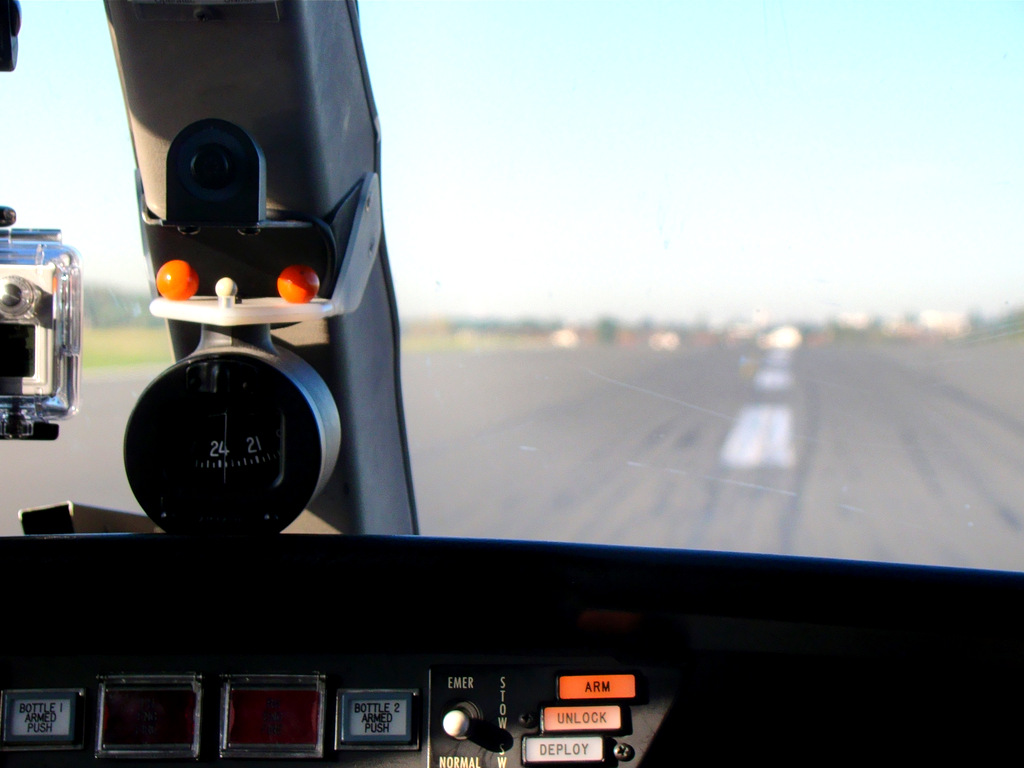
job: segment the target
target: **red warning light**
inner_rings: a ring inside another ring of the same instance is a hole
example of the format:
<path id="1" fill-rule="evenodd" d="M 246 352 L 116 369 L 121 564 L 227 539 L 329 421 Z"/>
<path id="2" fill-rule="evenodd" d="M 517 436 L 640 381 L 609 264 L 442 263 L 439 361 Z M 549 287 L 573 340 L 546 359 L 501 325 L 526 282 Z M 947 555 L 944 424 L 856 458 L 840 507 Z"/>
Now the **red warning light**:
<path id="1" fill-rule="evenodd" d="M 316 688 L 305 690 L 254 689 L 233 689 L 230 694 L 227 742 L 230 747 L 257 745 L 291 745 L 315 748 L 320 742 L 320 694 Z"/>
<path id="2" fill-rule="evenodd" d="M 196 692 L 189 689 L 115 689 L 105 690 L 101 731 L 101 748 L 108 749 L 129 747 L 174 746 L 190 747 L 194 741 L 196 724 Z"/>
<path id="3" fill-rule="evenodd" d="M 175 301 L 182 301 L 191 297 L 197 292 L 199 285 L 199 278 L 197 273 L 188 262 L 181 260 L 172 260 L 165 263 L 158 271 L 156 281 L 158 292 L 165 298 Z"/>
<path id="4" fill-rule="evenodd" d="M 280 296 L 290 303 L 308 303 L 316 296 L 320 283 L 318 275 L 312 268 L 302 265 L 292 265 L 282 271 L 277 281 L 277 288 Z"/>

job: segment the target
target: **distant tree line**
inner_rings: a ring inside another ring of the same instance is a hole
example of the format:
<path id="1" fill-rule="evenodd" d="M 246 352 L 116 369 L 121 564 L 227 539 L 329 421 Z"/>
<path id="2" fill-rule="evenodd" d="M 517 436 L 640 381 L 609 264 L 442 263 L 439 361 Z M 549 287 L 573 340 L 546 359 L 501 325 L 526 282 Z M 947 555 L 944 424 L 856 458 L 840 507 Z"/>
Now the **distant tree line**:
<path id="1" fill-rule="evenodd" d="M 84 321 L 87 326 L 97 328 L 106 328 L 122 326 L 151 327 L 159 327 L 163 321 L 152 316 L 149 311 L 150 297 L 148 293 L 100 284 L 91 284 L 86 282 L 83 289 Z"/>

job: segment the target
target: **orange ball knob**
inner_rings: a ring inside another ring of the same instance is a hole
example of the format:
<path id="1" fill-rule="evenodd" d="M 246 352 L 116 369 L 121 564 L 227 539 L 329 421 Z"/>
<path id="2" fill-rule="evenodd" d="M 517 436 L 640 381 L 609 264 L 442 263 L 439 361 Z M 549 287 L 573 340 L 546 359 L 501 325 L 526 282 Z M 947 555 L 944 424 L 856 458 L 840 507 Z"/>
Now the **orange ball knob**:
<path id="1" fill-rule="evenodd" d="M 290 303 L 308 303 L 316 296 L 320 283 L 318 275 L 312 268 L 302 265 L 292 265 L 282 271 L 277 281 L 277 288 L 280 296 Z"/>
<path id="2" fill-rule="evenodd" d="M 159 270 L 156 277 L 157 290 L 164 297 L 170 300 L 177 301 L 187 300 L 197 292 L 199 285 L 199 276 L 189 263 L 183 260 L 172 260 L 164 264 Z"/>

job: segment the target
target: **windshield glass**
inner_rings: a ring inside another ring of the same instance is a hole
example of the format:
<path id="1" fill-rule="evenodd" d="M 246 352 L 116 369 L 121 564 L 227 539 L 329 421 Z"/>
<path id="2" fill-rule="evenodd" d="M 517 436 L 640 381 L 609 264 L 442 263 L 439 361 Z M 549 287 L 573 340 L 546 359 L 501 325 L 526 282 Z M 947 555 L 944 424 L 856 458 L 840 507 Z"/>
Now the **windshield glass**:
<path id="1" fill-rule="evenodd" d="M 364 45 L 382 129 L 384 219 L 402 326 L 402 370 L 409 443 L 421 530 L 426 534 L 562 540 L 1024 569 L 1024 433 L 1023 220 L 1024 11 L 1016 4 L 654 3 L 497 3 L 367 3 L 360 7 Z M 88 304 L 82 410 L 54 445 L 4 444 L 3 478 L 9 501 L 0 532 L 17 533 L 16 508 L 67 500 L 138 511 L 120 467 L 121 433 L 134 397 L 170 355 L 161 330 L 144 316 L 149 291 L 140 254 L 130 141 L 103 13 L 91 5 L 26 2 L 18 70 L 1 76 L 8 104 L 25 105 L 2 129 L 8 145 L 0 201 L 19 210 L 19 226 L 59 227 L 82 254 Z"/>

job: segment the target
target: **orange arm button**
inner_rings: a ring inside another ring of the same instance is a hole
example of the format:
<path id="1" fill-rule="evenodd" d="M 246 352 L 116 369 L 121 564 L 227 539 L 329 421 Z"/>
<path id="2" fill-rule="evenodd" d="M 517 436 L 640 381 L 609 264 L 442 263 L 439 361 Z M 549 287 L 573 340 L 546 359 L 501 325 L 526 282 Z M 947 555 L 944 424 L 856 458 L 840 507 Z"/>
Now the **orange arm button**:
<path id="1" fill-rule="evenodd" d="M 567 675 L 558 677 L 558 699 L 633 699 L 636 695 L 636 676 L 631 674 L 612 674 L 604 675 L 597 674 L 593 675 Z"/>

